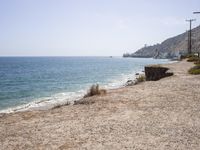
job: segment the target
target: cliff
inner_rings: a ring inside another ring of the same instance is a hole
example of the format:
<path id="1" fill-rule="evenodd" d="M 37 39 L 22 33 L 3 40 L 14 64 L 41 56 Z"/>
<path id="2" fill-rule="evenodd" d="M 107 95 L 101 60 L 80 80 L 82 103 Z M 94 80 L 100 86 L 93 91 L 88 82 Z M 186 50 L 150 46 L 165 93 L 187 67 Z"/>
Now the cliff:
<path id="1" fill-rule="evenodd" d="M 158 44 L 151 46 L 144 47 L 138 50 L 134 53 L 130 54 L 127 53 L 122 56 L 127 57 L 148 57 L 167 58 L 171 58 L 176 57 L 178 54 L 183 53 L 181 54 L 187 53 L 188 45 L 188 32 L 184 32 L 186 33 L 183 33 L 174 37 L 168 39 L 159 44 Z M 200 52 L 200 25 L 192 30 L 192 52 Z"/>

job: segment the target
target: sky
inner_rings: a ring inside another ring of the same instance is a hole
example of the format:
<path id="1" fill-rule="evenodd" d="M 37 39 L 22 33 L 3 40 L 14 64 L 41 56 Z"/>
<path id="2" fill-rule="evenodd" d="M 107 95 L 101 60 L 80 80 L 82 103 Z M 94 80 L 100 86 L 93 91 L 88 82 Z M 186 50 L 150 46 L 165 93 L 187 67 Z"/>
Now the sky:
<path id="1" fill-rule="evenodd" d="M 126 52 L 133 52 L 142 47 L 146 44 L 151 45 L 159 43 L 168 38 L 184 32 L 189 28 L 189 24 L 184 20 L 192 18 L 197 18 L 196 22 L 193 23 L 193 27 L 200 25 L 200 14 L 196 15 L 191 12 L 196 11 L 200 11 L 200 0 L 0 0 L 0 56 L 120 56 Z"/>

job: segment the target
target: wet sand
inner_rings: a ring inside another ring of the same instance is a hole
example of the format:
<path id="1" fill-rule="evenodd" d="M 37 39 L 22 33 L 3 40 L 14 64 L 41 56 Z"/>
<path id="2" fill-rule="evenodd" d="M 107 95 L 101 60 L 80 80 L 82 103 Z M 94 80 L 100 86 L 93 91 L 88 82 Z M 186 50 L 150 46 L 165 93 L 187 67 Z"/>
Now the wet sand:
<path id="1" fill-rule="evenodd" d="M 64 106 L 44 111 L 21 112 L 9 114 L 0 114 L 0 149 L 8 150 L 11 149 L 92 149 L 115 149 L 177 149 L 200 149 L 200 75 L 188 75 L 187 70 L 194 65 L 185 61 L 166 65 L 175 75 L 170 77 L 164 78 L 158 81 L 150 81 L 141 83 L 137 85 L 109 91 L 106 95 L 100 96 L 95 96 L 83 100 L 89 103 Z"/>

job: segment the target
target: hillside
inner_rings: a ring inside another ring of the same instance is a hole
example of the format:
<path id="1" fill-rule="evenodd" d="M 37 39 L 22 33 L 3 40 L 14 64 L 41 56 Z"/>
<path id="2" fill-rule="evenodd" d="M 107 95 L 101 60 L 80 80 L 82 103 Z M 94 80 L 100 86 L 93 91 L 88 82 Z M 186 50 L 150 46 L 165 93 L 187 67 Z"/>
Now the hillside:
<path id="1" fill-rule="evenodd" d="M 151 46 L 144 47 L 138 50 L 134 53 L 130 54 L 125 54 L 122 56 L 127 57 L 153 57 L 158 56 L 158 58 L 171 58 L 177 56 L 178 53 L 186 53 L 188 48 L 188 32 L 184 32 L 184 33 L 168 39 L 159 44 L 158 44 Z M 192 52 L 200 51 L 200 25 L 192 30 Z"/>

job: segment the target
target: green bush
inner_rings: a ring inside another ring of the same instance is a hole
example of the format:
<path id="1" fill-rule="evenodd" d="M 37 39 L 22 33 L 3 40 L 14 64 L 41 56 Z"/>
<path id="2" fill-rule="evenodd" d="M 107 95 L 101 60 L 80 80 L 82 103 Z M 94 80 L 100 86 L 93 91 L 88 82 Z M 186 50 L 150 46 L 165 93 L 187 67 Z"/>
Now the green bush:
<path id="1" fill-rule="evenodd" d="M 190 71 L 187 71 L 191 74 L 197 75 L 200 74 L 200 66 L 198 65 L 196 66 L 195 66 L 188 70 Z"/>

